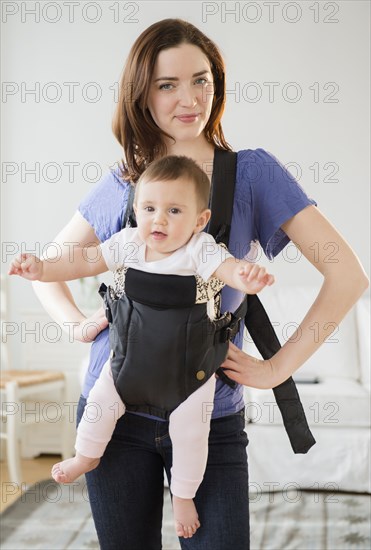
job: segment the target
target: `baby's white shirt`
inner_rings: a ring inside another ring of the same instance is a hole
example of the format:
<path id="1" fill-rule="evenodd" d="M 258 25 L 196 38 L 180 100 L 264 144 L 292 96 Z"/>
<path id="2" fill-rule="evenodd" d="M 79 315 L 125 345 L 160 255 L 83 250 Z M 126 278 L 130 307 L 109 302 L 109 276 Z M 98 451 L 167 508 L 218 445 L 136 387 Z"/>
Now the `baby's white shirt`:
<path id="1" fill-rule="evenodd" d="M 124 228 L 100 245 L 103 256 L 109 270 L 114 271 L 124 266 L 152 273 L 183 275 L 198 275 L 207 281 L 220 265 L 228 258 L 232 256 L 224 247 L 216 243 L 212 236 L 204 232 L 196 234 L 183 246 L 170 255 L 160 260 L 148 262 L 145 259 L 146 244 L 140 239 L 138 228 Z"/>

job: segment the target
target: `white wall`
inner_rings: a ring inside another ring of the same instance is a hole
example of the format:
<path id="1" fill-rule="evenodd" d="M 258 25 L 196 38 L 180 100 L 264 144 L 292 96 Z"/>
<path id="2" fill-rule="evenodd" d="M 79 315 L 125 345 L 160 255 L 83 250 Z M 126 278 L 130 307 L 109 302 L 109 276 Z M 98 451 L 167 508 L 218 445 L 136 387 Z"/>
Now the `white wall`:
<path id="1" fill-rule="evenodd" d="M 99 172 L 103 173 L 120 158 L 121 151 L 110 129 L 117 85 L 124 61 L 135 38 L 150 24 L 166 17 L 181 17 L 191 21 L 218 43 L 227 63 L 228 98 L 223 127 L 227 138 L 235 149 L 261 147 L 270 151 L 285 164 L 289 162 L 308 194 L 317 200 L 319 207 L 351 244 L 369 272 L 369 64 L 368 39 L 369 3 L 364 1 L 312 2 L 258 2 L 24 2 L 2 2 L 2 69 L 3 87 L 2 120 L 2 239 L 3 243 L 2 270 L 6 270 L 11 257 L 5 253 L 25 243 L 29 248 L 42 247 L 53 238 L 74 213 L 79 201 L 90 188 Z M 270 266 L 280 284 L 320 283 L 321 278 L 306 260 L 293 261 L 293 247 Z M 9 320 L 20 322 L 19 310 L 37 307 L 38 302 L 27 282 L 12 277 L 9 281 Z M 13 358 L 19 359 L 19 349 L 13 337 Z M 77 163 L 70 182 L 68 163 Z M 36 166 L 40 181 L 26 171 Z M 319 178 L 315 179 L 314 166 L 319 167 Z M 97 89 L 102 97 L 93 102 Z M 25 92 L 36 88 L 36 95 Z M 78 283 L 71 286 L 78 291 Z"/>

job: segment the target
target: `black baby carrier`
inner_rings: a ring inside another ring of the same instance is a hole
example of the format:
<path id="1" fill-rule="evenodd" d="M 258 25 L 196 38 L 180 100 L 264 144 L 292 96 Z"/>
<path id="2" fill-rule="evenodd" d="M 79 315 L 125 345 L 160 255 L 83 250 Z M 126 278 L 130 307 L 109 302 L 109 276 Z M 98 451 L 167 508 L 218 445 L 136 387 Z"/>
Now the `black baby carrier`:
<path id="1" fill-rule="evenodd" d="M 196 277 L 147 273 L 133 269 L 127 269 L 125 276 L 125 293 L 118 298 L 110 290 L 104 294 L 107 315 L 110 323 L 111 368 L 116 388 L 127 410 L 147 413 L 167 419 L 174 409 L 217 372 L 231 385 L 236 384 L 227 378 L 220 367 L 227 354 L 229 340 L 237 333 L 240 318 L 244 316 L 246 308 L 246 302 L 233 314 L 228 312 L 218 319 L 211 321 L 207 313 L 207 303 L 196 303 Z"/>
<path id="2" fill-rule="evenodd" d="M 240 320 L 244 318 L 245 325 L 262 357 L 267 360 L 279 350 L 280 344 L 267 315 L 257 295 L 246 295 L 236 312 L 228 312 L 214 320 L 210 320 L 205 303 L 195 303 L 197 281 L 194 276 L 160 275 L 127 269 L 125 275 L 125 293 L 118 297 L 112 288 L 101 285 L 99 291 L 104 300 L 108 319 L 111 351 L 111 368 L 116 388 L 128 411 L 144 412 L 167 419 L 172 411 L 216 372 L 223 382 L 235 388 L 237 384 L 228 378 L 220 366 L 227 354 L 229 342 L 239 331 Z M 214 236 L 216 241 L 228 245 L 233 205 L 237 153 L 215 149 L 211 198 L 212 215 L 207 231 Z M 294 453 L 305 453 L 316 443 L 307 424 L 305 414 L 294 382 L 292 377 L 273 389 Z M 131 187 L 127 206 L 122 226 L 136 226 L 133 208 L 134 189 Z"/>

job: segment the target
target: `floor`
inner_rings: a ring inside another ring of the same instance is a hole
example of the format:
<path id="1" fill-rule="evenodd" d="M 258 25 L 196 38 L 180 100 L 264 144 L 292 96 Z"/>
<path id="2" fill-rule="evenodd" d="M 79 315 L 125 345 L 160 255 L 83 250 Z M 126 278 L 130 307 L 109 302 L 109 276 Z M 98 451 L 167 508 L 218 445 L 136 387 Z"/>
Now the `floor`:
<path id="1" fill-rule="evenodd" d="M 25 485 L 28 486 L 40 481 L 50 478 L 50 473 L 52 465 L 61 459 L 60 455 L 44 455 L 33 459 L 21 459 L 21 467 Z M 1 498 L 0 507 L 0 513 L 2 512 L 20 496 L 25 487 L 19 486 L 15 483 L 10 481 L 6 461 L 0 461 Z"/>
<path id="2" fill-rule="evenodd" d="M 298 494 L 264 493 L 257 498 L 251 494 L 250 506 L 251 518 L 251 550 L 276 550 L 281 547 L 287 550 L 334 550 L 363 550 L 371 548 L 370 532 L 371 504 L 370 495 L 363 495 L 348 493 L 331 493 L 303 491 L 298 499 Z M 27 520 L 20 521 L 13 517 L 9 527 L 9 535 L 3 548 L 19 550 L 21 548 L 51 548 L 50 536 L 59 536 L 62 542 L 53 547 L 67 549 L 98 548 L 95 531 L 88 503 L 84 497 L 81 502 L 70 502 L 67 494 L 56 503 L 43 502 L 44 506 L 40 505 L 33 492 L 29 495 L 37 504 L 34 511 L 27 500 L 19 508 L 27 511 Z M 26 491 L 27 486 L 50 479 L 51 466 L 61 457 L 48 455 L 31 460 L 22 460 L 22 471 L 25 482 L 20 488 L 9 480 L 6 463 L 0 462 L 1 484 L 1 509 L 3 510 Z M 164 511 L 163 537 L 164 549 L 175 550 L 180 548 L 174 533 L 170 499 L 166 491 Z M 65 529 L 68 522 L 62 522 L 63 526 L 59 533 L 56 526 L 60 523 L 60 519 L 68 507 L 69 529 Z M 71 506 L 75 506 L 74 513 L 70 514 Z M 29 541 L 32 532 L 33 546 Z M 69 542 L 64 541 L 67 535 Z"/>

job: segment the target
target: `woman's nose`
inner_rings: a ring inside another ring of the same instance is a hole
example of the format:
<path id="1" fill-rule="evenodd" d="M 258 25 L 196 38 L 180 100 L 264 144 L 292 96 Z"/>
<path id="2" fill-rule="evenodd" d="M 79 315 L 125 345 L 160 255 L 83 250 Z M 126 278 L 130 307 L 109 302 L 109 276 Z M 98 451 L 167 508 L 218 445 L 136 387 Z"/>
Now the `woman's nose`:
<path id="1" fill-rule="evenodd" d="M 195 96 L 195 92 L 191 87 L 185 86 L 184 87 L 180 86 L 179 93 L 179 102 L 181 106 L 186 107 L 193 107 L 197 104 L 197 100 Z"/>

